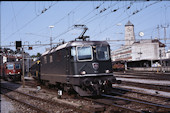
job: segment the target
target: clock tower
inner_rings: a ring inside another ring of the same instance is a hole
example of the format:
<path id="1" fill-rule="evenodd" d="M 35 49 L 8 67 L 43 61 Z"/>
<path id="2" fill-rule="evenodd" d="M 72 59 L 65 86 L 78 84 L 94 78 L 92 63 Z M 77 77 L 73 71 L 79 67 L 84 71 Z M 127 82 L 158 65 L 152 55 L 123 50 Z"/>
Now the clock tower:
<path id="1" fill-rule="evenodd" d="M 134 29 L 134 25 L 129 21 L 128 22 L 125 26 L 125 45 L 129 46 L 133 44 L 135 41 Z"/>

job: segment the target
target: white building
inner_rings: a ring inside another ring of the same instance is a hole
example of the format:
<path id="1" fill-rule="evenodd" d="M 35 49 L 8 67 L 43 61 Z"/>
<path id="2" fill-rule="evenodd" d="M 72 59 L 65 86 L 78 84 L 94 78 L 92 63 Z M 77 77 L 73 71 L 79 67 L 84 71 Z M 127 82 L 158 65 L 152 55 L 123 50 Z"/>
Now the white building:
<path id="1" fill-rule="evenodd" d="M 170 48 L 166 53 L 166 58 L 170 59 Z"/>
<path id="2" fill-rule="evenodd" d="M 142 40 L 138 42 L 135 42 L 132 46 L 132 61 L 139 60 L 151 60 L 162 59 L 166 58 L 165 51 L 165 45 L 160 42 L 160 41 L 156 39 L 154 40 Z"/>
<path id="3" fill-rule="evenodd" d="M 112 52 L 112 60 L 114 61 L 127 60 L 125 61 L 132 60 L 132 47 L 130 46 L 123 46 L 117 50 Z"/>
<path id="4" fill-rule="evenodd" d="M 128 22 L 125 26 L 125 46 L 131 46 L 135 41 L 134 27 L 134 26 L 129 20 Z"/>
<path id="5" fill-rule="evenodd" d="M 125 26 L 125 45 L 119 48 L 118 50 L 112 51 L 112 60 L 114 61 L 118 61 L 122 60 L 127 61 L 146 60 L 151 60 L 162 59 L 166 58 L 165 49 L 165 45 L 158 40 L 157 39 L 151 40 L 152 39 L 146 40 L 142 40 L 137 42 L 135 41 L 134 26 L 129 20 L 128 22 Z"/>

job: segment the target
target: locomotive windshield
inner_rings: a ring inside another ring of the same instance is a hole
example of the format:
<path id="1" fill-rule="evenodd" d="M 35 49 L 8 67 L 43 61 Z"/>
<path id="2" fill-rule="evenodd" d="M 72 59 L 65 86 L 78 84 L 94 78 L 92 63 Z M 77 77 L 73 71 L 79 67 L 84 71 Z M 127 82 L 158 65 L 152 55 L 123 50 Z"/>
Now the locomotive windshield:
<path id="1" fill-rule="evenodd" d="M 20 69 L 20 64 L 15 64 L 15 69 Z"/>
<path id="2" fill-rule="evenodd" d="M 97 59 L 100 60 L 109 60 L 109 50 L 107 46 L 96 46 L 97 55 L 96 53 L 97 57 Z"/>
<path id="3" fill-rule="evenodd" d="M 84 60 L 88 61 L 92 60 L 92 47 L 90 46 L 86 46 L 84 47 L 77 47 L 77 54 L 78 60 Z"/>
<path id="4" fill-rule="evenodd" d="M 7 69 L 11 70 L 14 69 L 14 65 L 12 64 L 7 64 Z"/>

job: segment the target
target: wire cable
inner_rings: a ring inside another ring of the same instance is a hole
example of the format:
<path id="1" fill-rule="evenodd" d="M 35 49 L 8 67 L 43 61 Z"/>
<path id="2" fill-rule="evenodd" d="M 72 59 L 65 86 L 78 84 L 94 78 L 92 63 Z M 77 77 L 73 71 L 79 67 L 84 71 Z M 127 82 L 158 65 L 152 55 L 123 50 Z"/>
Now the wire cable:
<path id="1" fill-rule="evenodd" d="M 7 37 L 7 39 L 11 38 L 13 35 L 20 31 L 27 26 L 36 19 L 44 13 L 49 9 L 55 5 L 57 3 L 55 3 L 47 9 L 46 9 L 41 12 L 42 13 L 36 16 L 25 24 L 20 28 L 18 29 Z"/>

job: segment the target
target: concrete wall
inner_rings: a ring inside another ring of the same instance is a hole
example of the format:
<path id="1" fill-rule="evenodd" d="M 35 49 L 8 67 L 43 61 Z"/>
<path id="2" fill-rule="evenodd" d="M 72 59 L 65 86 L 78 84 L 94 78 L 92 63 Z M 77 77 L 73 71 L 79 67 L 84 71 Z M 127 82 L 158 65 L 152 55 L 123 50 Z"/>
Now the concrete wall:
<path id="1" fill-rule="evenodd" d="M 132 61 L 144 59 L 158 59 L 159 57 L 159 44 L 157 43 L 138 43 L 140 44 L 137 43 L 135 44 L 133 44 L 132 49 Z"/>

